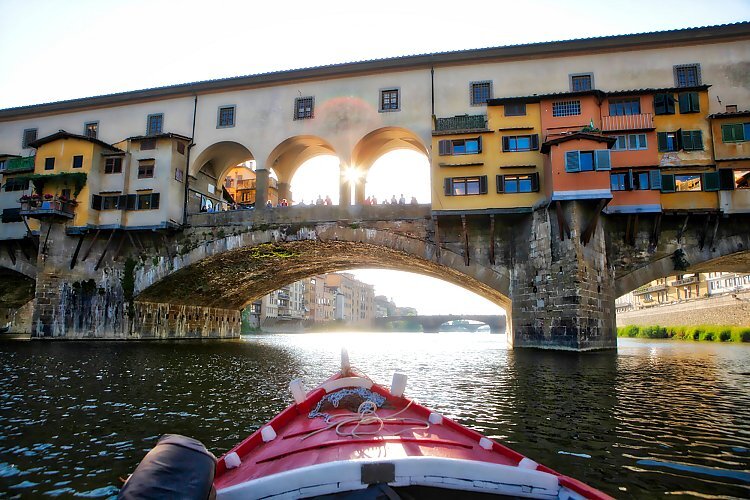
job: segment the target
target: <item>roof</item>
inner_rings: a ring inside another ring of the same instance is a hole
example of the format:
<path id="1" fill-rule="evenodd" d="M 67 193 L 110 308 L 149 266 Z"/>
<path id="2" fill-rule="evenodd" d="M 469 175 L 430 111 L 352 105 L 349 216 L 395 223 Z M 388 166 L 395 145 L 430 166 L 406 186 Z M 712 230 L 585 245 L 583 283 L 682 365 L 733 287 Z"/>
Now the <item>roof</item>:
<path id="1" fill-rule="evenodd" d="M 142 101 L 182 97 L 241 88 L 266 86 L 304 80 L 315 80 L 384 71 L 401 71 L 411 68 L 430 68 L 491 61 L 527 59 L 619 50 L 634 50 L 645 47 L 691 45 L 719 41 L 750 39 L 750 21 L 727 24 L 643 33 L 525 44 L 396 57 L 321 66 L 210 80 L 48 103 L 17 107 L 0 110 L 0 120 L 8 120 L 23 116 L 58 113 L 73 110 L 121 104 L 137 100 Z"/>
<path id="2" fill-rule="evenodd" d="M 649 88 L 626 90 L 605 91 L 598 89 L 594 89 L 581 91 L 558 92 L 543 94 L 536 94 L 528 96 L 522 96 L 498 98 L 488 100 L 486 105 L 491 106 L 502 105 L 511 102 L 523 102 L 527 103 L 538 102 L 544 99 L 576 97 L 592 95 L 602 100 L 608 97 L 650 94 L 677 92 L 706 91 L 712 85 L 699 85 L 701 86 L 681 87 Z"/>
<path id="3" fill-rule="evenodd" d="M 69 133 L 64 130 L 60 130 L 57 132 L 29 143 L 29 147 L 37 148 L 45 144 L 61 139 L 75 139 L 87 141 L 113 151 L 119 152 L 119 149 L 98 139 L 87 136 Z"/>
<path id="4" fill-rule="evenodd" d="M 135 136 L 126 138 L 125 140 L 136 141 L 144 140 L 149 139 L 157 139 L 172 138 L 179 139 L 187 141 L 192 141 L 192 138 L 178 134 L 174 133 L 160 133 L 162 134 L 145 135 Z"/>
<path id="5" fill-rule="evenodd" d="M 541 146 L 540 151 L 541 153 L 545 154 L 549 153 L 551 146 L 563 143 L 572 140 L 579 140 L 581 139 L 607 143 L 609 149 L 616 143 L 616 138 L 585 132 L 576 132 L 571 134 L 544 142 Z"/>
<path id="6" fill-rule="evenodd" d="M 741 111 L 728 112 L 724 112 L 716 113 L 708 115 L 709 120 L 710 119 L 733 118 L 745 117 L 750 116 L 750 110 L 739 110 Z"/>

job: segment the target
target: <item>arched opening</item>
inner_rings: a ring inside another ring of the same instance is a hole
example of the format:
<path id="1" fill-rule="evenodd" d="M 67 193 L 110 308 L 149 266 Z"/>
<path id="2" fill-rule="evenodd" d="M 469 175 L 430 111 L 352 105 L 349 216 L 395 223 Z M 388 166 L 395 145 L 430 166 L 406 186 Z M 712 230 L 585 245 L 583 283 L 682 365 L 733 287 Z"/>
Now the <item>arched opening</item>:
<path id="1" fill-rule="evenodd" d="M 321 155 L 310 159 L 301 164 L 295 171 L 290 183 L 294 204 L 308 205 L 315 204 L 325 204 L 329 200 L 331 205 L 338 205 L 340 201 L 340 181 L 341 175 L 338 157 L 329 155 Z"/>
<path id="2" fill-rule="evenodd" d="M 265 167 L 274 170 L 278 176 L 278 195 L 280 199 L 286 199 L 290 204 L 294 202 L 299 203 L 304 197 L 306 203 L 313 201 L 308 198 L 314 191 L 316 199 L 321 190 L 329 191 L 332 202 L 335 198 L 338 204 L 341 182 L 340 168 L 336 152 L 331 144 L 318 136 L 296 136 L 287 139 L 278 145 L 271 153 L 268 158 Z M 303 185 L 301 181 L 297 179 L 294 189 L 291 184 L 302 164 L 306 166 L 303 176 L 298 179 L 305 179 L 310 183 Z M 300 193 L 295 190 L 301 188 L 307 190 L 314 186 L 309 193 Z"/>
<path id="3" fill-rule="evenodd" d="M 224 210 L 230 206 L 236 201 L 225 188 L 225 177 L 228 171 L 240 165 L 251 165 L 255 160 L 250 150 L 241 144 L 230 141 L 224 141 L 212 145 L 203 150 L 196 158 L 192 165 L 187 192 L 188 199 L 187 206 L 188 213 L 193 214 L 208 211 Z"/>
<path id="4" fill-rule="evenodd" d="M 239 164 L 229 168 L 223 176 L 222 180 L 222 184 L 226 193 L 231 200 L 230 204 L 232 209 L 247 209 L 254 208 L 256 204 L 257 192 L 257 174 L 256 170 L 257 166 L 255 161 L 251 160 Z M 274 169 L 269 170 L 267 193 L 267 202 L 274 206 L 278 204 L 281 199 L 278 192 L 278 177 Z"/>
<path id="5" fill-rule="evenodd" d="M 31 326 L 31 312 L 35 290 L 35 280 L 19 272 L 6 268 L 0 267 L 0 333 L 29 333 Z"/>

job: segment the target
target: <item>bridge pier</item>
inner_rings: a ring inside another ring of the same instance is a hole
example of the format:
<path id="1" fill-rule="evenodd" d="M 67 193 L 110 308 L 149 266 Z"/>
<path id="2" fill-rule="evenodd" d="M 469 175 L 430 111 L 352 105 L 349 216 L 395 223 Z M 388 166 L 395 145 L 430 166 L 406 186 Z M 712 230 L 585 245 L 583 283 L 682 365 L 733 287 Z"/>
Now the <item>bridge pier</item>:
<path id="1" fill-rule="evenodd" d="M 256 189 L 255 208 L 261 210 L 265 209 L 268 199 L 269 175 L 269 170 L 258 165 L 256 167 Z"/>
<path id="2" fill-rule="evenodd" d="M 592 225 L 597 215 L 597 205 L 595 201 L 566 201 L 559 204 L 559 213 L 555 205 L 534 211 L 531 224 L 526 227 L 529 246 L 520 250 L 513 263 L 511 285 L 512 311 L 512 327 L 511 340 L 514 347 L 521 347 L 581 350 L 616 349 L 614 272 L 608 264 L 604 234 L 600 223 L 592 231 Z"/>

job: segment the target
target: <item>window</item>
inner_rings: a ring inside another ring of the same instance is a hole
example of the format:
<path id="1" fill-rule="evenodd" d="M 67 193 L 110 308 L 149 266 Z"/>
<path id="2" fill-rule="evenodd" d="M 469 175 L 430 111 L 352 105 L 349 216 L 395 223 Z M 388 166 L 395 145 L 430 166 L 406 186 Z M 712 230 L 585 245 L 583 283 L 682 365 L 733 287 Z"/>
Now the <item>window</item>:
<path id="1" fill-rule="evenodd" d="M 0 160 L 0 172 L 1 172 L 5 171 L 6 167 L 6 161 L 4 160 Z"/>
<path id="2" fill-rule="evenodd" d="M 176 169 L 175 170 L 175 180 L 179 182 L 183 182 L 184 176 L 184 172 L 182 169 L 178 168 Z"/>
<path id="3" fill-rule="evenodd" d="M 700 112 L 699 95 L 697 92 L 686 92 L 678 94 L 679 109 L 681 114 Z"/>
<path id="4" fill-rule="evenodd" d="M 163 114 L 152 114 L 147 116 L 147 130 L 146 135 L 156 135 L 162 133 L 163 123 Z"/>
<path id="5" fill-rule="evenodd" d="M 628 134 L 626 135 L 619 135 L 615 136 L 616 142 L 612 149 L 614 151 L 637 150 L 643 150 L 647 149 L 647 143 L 646 134 Z"/>
<path id="6" fill-rule="evenodd" d="M 7 192 L 20 191 L 24 191 L 28 189 L 29 185 L 29 180 L 14 179 L 12 178 L 7 180 L 5 184 L 5 191 Z"/>
<path id="7" fill-rule="evenodd" d="M 54 156 L 49 158 L 45 158 L 45 170 L 53 170 L 55 165 L 55 160 Z"/>
<path id="8" fill-rule="evenodd" d="M 119 194 L 118 196 L 102 196 L 101 209 L 104 210 L 119 209 L 123 209 L 126 207 L 120 205 L 120 198 Z"/>
<path id="9" fill-rule="evenodd" d="M 627 189 L 628 185 L 627 181 L 629 178 L 628 174 L 624 173 L 612 173 L 610 177 L 610 189 L 613 191 L 623 191 Z"/>
<path id="10" fill-rule="evenodd" d="M 444 178 L 444 193 L 448 196 L 460 196 L 486 194 L 487 192 L 487 176 L 475 176 L 471 177 L 464 177 Z"/>
<path id="11" fill-rule="evenodd" d="M 156 139 L 144 139 L 140 141 L 140 149 L 141 151 L 148 150 L 152 150 L 156 149 Z"/>
<path id="12" fill-rule="evenodd" d="M 34 128 L 35 129 L 26 129 L 23 131 L 22 142 L 22 148 L 28 148 L 30 143 L 36 141 L 37 137 L 37 133 L 38 129 Z"/>
<path id="13" fill-rule="evenodd" d="M 533 135 L 511 136 L 502 136 L 502 148 L 504 152 L 534 151 L 538 149 L 538 135 L 534 134 Z"/>
<path id="14" fill-rule="evenodd" d="M 611 167 L 610 154 L 610 150 L 578 151 L 573 151 L 565 152 L 565 168 L 566 172 L 577 172 L 599 170 L 609 170 Z"/>
<path id="15" fill-rule="evenodd" d="M 674 114 L 675 110 L 675 100 L 673 94 L 666 94 L 663 93 L 659 94 L 654 94 L 654 113 L 657 115 Z"/>
<path id="16" fill-rule="evenodd" d="M 609 100 L 609 112 L 610 116 L 637 115 L 641 113 L 640 102 L 640 98 L 630 98 L 626 99 Z"/>
<path id="17" fill-rule="evenodd" d="M 552 111 L 553 117 L 560 117 L 577 115 L 581 115 L 580 103 L 579 99 L 574 101 L 563 101 L 553 102 Z"/>
<path id="18" fill-rule="evenodd" d="M 84 124 L 84 135 L 94 139 L 98 138 L 98 128 L 99 122 L 88 122 Z"/>
<path id="19" fill-rule="evenodd" d="M 121 173 L 122 169 L 122 157 L 110 157 L 105 159 L 105 168 L 104 173 L 106 174 Z"/>
<path id="20" fill-rule="evenodd" d="M 593 87 L 593 73 L 586 73 L 584 74 L 576 74 L 570 75 L 570 88 L 572 92 L 591 90 Z"/>
<path id="21" fill-rule="evenodd" d="M 386 89 L 380 91 L 380 112 L 397 111 L 400 109 L 399 94 L 399 89 Z"/>
<path id="22" fill-rule="evenodd" d="M 693 64 L 676 65 L 673 67 L 676 87 L 692 87 L 701 85 L 701 79 L 700 64 L 695 63 Z"/>
<path id="23" fill-rule="evenodd" d="M 234 105 L 230 106 L 222 106 L 218 108 L 217 117 L 217 128 L 227 128 L 234 127 L 235 123 L 235 111 L 236 107 Z"/>
<path id="24" fill-rule="evenodd" d="M 521 102 L 517 103 L 506 103 L 504 106 L 504 116 L 526 116 L 526 104 Z"/>
<path id="25" fill-rule="evenodd" d="M 645 172 L 632 172 L 632 190 L 650 190 L 649 176 L 649 172 Z"/>
<path id="26" fill-rule="evenodd" d="M 310 119 L 314 117 L 314 97 L 301 97 L 295 99 L 295 108 L 294 119 L 297 120 L 306 119 Z"/>
<path id="27" fill-rule="evenodd" d="M 72 159 L 72 168 L 82 168 L 83 164 L 83 156 L 81 155 L 74 155 Z"/>
<path id="28" fill-rule="evenodd" d="M 439 141 L 439 155 L 451 155 L 474 154 L 481 153 L 482 149 L 482 142 L 481 137 L 466 139 L 443 140 Z"/>
<path id="29" fill-rule="evenodd" d="M 480 105 L 484 105 L 488 100 L 492 98 L 492 81 L 479 81 L 477 82 L 471 82 L 470 87 L 471 98 L 470 101 L 472 106 Z"/>
<path id="30" fill-rule="evenodd" d="M 750 189 L 750 170 L 733 170 L 734 186 L 735 189 Z"/>
<path id="31" fill-rule="evenodd" d="M 692 131 L 682 131 L 681 133 L 682 149 L 686 151 L 696 151 L 703 150 L 702 135 L 702 131 L 698 130 Z"/>
<path id="32" fill-rule="evenodd" d="M 657 132 L 657 144 L 659 152 L 673 152 L 681 150 L 680 143 L 680 136 L 679 132 Z"/>
<path id="33" fill-rule="evenodd" d="M 178 141 L 176 144 L 176 149 L 178 153 L 184 155 L 185 153 L 185 143 L 181 142 Z"/>
<path id="34" fill-rule="evenodd" d="M 154 160 L 140 160 L 138 168 L 138 179 L 145 178 L 154 178 L 154 164 L 155 164 Z"/>
<path id="35" fill-rule="evenodd" d="M 538 192 L 539 188 L 538 173 L 532 173 L 530 174 L 508 175 L 497 175 L 497 192 L 509 194 L 518 193 Z"/>
<path id="36" fill-rule="evenodd" d="M 674 175 L 675 191 L 679 192 L 690 191 L 702 191 L 702 176 L 699 174 L 687 174 L 685 175 Z"/>
<path id="37" fill-rule="evenodd" d="M 148 194 L 141 194 L 137 195 L 137 205 L 136 209 L 138 210 L 159 209 L 159 193 L 150 193 Z"/>
<path id="38" fill-rule="evenodd" d="M 726 143 L 729 142 L 742 142 L 748 140 L 750 137 L 750 123 L 738 123 L 736 124 L 726 124 L 721 126 L 722 134 L 722 142 Z"/>

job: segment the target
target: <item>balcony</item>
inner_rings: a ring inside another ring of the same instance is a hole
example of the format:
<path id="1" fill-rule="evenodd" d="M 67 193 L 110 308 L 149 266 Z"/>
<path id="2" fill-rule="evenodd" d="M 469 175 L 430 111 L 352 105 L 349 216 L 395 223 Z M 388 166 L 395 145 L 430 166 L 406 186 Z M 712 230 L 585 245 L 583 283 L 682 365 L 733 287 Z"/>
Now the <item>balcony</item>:
<path id="1" fill-rule="evenodd" d="M 671 283 L 672 286 L 675 287 L 693 284 L 698 283 L 698 279 L 695 275 L 691 277 L 687 277 L 682 279 L 676 280 Z"/>
<path id="2" fill-rule="evenodd" d="M 442 133 L 453 132 L 483 131 L 487 129 L 487 115 L 467 115 L 469 114 L 443 118 L 436 118 L 435 123 L 435 132 L 444 132 Z"/>
<path id="3" fill-rule="evenodd" d="M 58 219 L 72 219 L 75 214 L 75 207 L 78 203 L 71 200 L 51 199 L 47 200 L 35 199 L 30 199 L 26 200 L 22 199 L 21 202 L 20 215 L 41 220 Z"/>
<path id="4" fill-rule="evenodd" d="M 666 284 L 658 284 L 652 286 L 640 288 L 634 291 L 634 295 L 643 295 L 655 292 L 664 291 L 668 288 Z"/>
<path id="5" fill-rule="evenodd" d="M 10 159 L 7 163 L 5 171 L 6 174 L 28 172 L 33 172 L 34 170 L 35 156 L 31 156 L 29 157 L 22 157 Z"/>
<path id="6" fill-rule="evenodd" d="M 611 131 L 646 130 L 650 130 L 655 129 L 653 115 L 649 113 L 644 114 L 613 116 L 602 116 L 602 130 L 606 132 Z"/>

